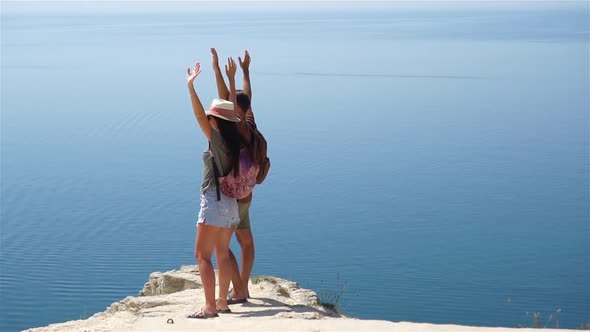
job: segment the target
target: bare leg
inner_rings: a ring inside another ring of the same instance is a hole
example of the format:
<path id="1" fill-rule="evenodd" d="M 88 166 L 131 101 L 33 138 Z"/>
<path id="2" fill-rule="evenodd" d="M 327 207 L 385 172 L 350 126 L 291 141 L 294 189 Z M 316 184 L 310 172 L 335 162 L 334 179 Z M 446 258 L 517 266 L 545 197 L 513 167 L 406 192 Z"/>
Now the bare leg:
<path id="1" fill-rule="evenodd" d="M 227 302 L 227 295 L 231 279 L 232 267 L 229 252 L 229 246 L 233 230 L 230 228 L 223 228 L 220 232 L 216 245 L 216 254 L 219 272 L 219 298 L 216 303 L 217 309 L 223 310 L 228 309 Z"/>
<path id="2" fill-rule="evenodd" d="M 214 248 L 215 249 L 219 232 L 222 228 L 201 223 L 198 224 L 196 243 L 195 246 L 195 253 L 198 263 L 201 281 L 203 286 L 205 297 L 205 304 L 202 310 L 206 313 L 217 313 L 217 308 L 215 302 L 215 275 L 211 259 Z"/>
<path id="3" fill-rule="evenodd" d="M 241 259 L 241 271 L 240 276 L 242 288 L 241 293 L 237 293 L 237 289 L 235 295 L 238 295 L 238 298 L 245 298 L 249 297 L 248 283 L 253 266 L 254 263 L 255 253 L 254 243 L 252 233 L 250 229 L 237 229 L 236 232 L 236 236 L 242 250 Z"/>
<path id="4" fill-rule="evenodd" d="M 240 272 L 236 257 L 235 256 L 231 249 L 229 251 L 229 255 L 232 268 L 232 275 L 231 280 L 233 287 L 233 292 L 231 295 L 233 299 L 239 299 L 234 295 L 238 294 L 242 294 L 243 290 L 243 286 L 242 284 Z"/>

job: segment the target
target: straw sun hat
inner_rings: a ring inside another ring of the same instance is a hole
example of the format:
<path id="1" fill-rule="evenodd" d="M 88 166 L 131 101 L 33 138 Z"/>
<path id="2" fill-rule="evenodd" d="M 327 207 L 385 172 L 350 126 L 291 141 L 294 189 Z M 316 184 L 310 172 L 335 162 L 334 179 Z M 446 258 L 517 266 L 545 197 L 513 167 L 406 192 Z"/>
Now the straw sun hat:
<path id="1" fill-rule="evenodd" d="M 206 111 L 206 115 L 214 116 L 221 119 L 233 122 L 238 122 L 242 120 L 236 116 L 233 103 L 229 101 L 221 99 L 214 99 L 211 104 L 210 108 Z"/>

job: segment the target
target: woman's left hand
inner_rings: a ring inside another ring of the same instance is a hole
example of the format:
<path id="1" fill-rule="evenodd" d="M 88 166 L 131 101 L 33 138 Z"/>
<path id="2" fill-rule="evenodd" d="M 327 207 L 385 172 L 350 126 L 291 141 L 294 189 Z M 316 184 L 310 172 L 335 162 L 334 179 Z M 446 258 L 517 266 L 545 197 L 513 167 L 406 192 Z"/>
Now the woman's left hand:
<path id="1" fill-rule="evenodd" d="M 187 75 L 186 80 L 187 78 L 187 83 L 192 84 L 196 77 L 201 73 L 200 64 L 198 61 L 195 65 L 194 70 L 193 68 L 192 72 L 190 66 L 187 70 Z"/>
<path id="2" fill-rule="evenodd" d="M 226 65 L 225 66 L 226 73 L 229 79 L 233 79 L 235 76 L 237 70 L 237 66 L 233 58 L 229 56 L 228 60 L 228 64 Z"/>

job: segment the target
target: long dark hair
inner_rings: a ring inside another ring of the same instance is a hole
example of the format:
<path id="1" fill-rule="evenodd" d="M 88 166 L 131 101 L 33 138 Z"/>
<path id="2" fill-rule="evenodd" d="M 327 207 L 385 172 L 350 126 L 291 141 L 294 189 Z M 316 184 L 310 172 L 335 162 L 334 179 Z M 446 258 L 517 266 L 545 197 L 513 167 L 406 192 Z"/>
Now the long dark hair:
<path id="1" fill-rule="evenodd" d="M 216 117 L 216 121 L 221 135 L 230 151 L 230 160 L 234 171 L 234 175 L 239 175 L 239 163 L 240 153 L 241 147 L 245 145 L 246 141 L 243 137 L 239 132 L 236 122 L 227 121 Z"/>

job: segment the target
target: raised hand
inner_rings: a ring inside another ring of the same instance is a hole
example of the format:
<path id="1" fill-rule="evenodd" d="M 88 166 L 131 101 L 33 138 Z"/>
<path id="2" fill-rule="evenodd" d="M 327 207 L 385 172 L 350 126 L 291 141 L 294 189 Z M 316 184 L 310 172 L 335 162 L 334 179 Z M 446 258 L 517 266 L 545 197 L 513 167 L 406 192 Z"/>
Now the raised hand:
<path id="1" fill-rule="evenodd" d="M 228 58 L 228 63 L 225 67 L 226 74 L 230 80 L 235 78 L 235 75 L 237 70 L 237 66 L 233 58 L 231 57 Z"/>
<path id="2" fill-rule="evenodd" d="M 198 61 L 192 71 L 190 67 L 187 69 L 187 73 L 186 80 L 187 78 L 187 83 L 192 84 L 195 79 L 201 72 L 200 64 Z"/>
<path id="3" fill-rule="evenodd" d="M 214 71 L 219 69 L 219 61 L 217 52 L 215 48 L 211 48 L 212 58 L 213 62 L 212 63 Z"/>
<path id="4" fill-rule="evenodd" d="M 244 60 L 241 59 L 241 57 L 238 57 L 240 66 L 241 67 L 243 71 L 248 71 L 251 60 L 251 58 L 248 51 L 246 49 L 245 51 Z"/>

